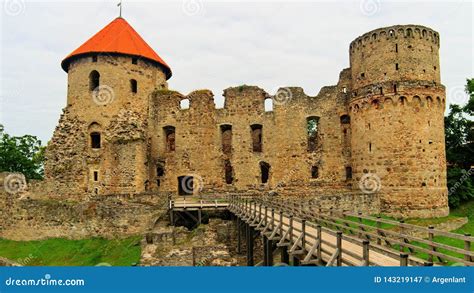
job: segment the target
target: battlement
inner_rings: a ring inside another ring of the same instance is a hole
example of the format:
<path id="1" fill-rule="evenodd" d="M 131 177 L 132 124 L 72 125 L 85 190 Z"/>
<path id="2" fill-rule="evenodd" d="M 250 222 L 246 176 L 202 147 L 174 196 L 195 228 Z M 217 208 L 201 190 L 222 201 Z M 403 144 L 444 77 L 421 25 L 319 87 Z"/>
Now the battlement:
<path id="1" fill-rule="evenodd" d="M 416 40 L 426 41 L 439 47 L 440 45 L 439 34 L 432 29 L 424 26 L 418 25 L 413 25 L 398 25 L 376 29 L 366 33 L 358 37 L 353 41 L 350 44 L 349 50 L 351 55 L 357 50 L 361 50 L 369 44 L 374 44 L 379 42 L 388 41 L 394 41 L 399 40 L 403 38 L 412 38 Z"/>

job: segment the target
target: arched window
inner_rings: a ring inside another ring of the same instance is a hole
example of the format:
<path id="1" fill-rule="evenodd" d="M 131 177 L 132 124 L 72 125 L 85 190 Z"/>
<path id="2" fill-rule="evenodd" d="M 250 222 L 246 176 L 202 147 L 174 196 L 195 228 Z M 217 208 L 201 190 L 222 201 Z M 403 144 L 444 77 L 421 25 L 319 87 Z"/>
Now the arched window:
<path id="1" fill-rule="evenodd" d="M 222 149 L 224 154 L 230 155 L 232 151 L 232 125 L 225 124 L 220 126 L 221 131 Z"/>
<path id="2" fill-rule="evenodd" d="M 137 81 L 135 79 L 131 79 L 130 82 L 130 88 L 132 93 L 137 93 L 138 88 Z"/>
<path id="3" fill-rule="evenodd" d="M 175 151 L 175 127 L 171 126 L 166 126 L 162 129 L 164 129 L 165 138 L 166 150 L 167 152 L 171 152 Z"/>
<path id="4" fill-rule="evenodd" d="M 251 132 L 252 144 L 253 152 L 262 152 L 262 147 L 263 141 L 262 136 L 263 126 L 259 124 L 253 124 L 255 125 L 251 125 Z"/>
<path id="5" fill-rule="evenodd" d="M 100 149 L 101 147 L 101 136 L 99 132 L 93 132 L 90 134 L 91 148 L 96 149 Z"/>
<path id="6" fill-rule="evenodd" d="M 308 147 L 308 152 L 312 152 L 316 151 L 319 126 L 319 117 L 312 116 L 307 118 L 307 122 L 306 129 L 307 127 Z"/>
<path id="7" fill-rule="evenodd" d="M 100 75 L 98 71 L 95 70 L 91 72 L 89 76 L 89 89 L 90 91 L 94 91 L 96 88 L 100 86 Z"/>
<path id="8" fill-rule="evenodd" d="M 269 98 L 268 98 L 264 100 L 264 108 L 265 112 L 269 112 L 273 111 L 273 99 Z"/>
<path id="9" fill-rule="evenodd" d="M 190 100 L 188 99 L 184 99 L 180 101 L 180 108 L 181 110 L 185 110 L 190 108 Z"/>

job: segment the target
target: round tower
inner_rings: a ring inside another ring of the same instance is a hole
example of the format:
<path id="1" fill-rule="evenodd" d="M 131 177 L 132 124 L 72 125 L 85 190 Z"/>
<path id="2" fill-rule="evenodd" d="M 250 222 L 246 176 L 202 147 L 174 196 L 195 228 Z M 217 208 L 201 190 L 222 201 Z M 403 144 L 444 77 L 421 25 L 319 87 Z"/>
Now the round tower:
<path id="1" fill-rule="evenodd" d="M 152 93 L 157 89 L 167 88 L 167 81 L 171 76 L 171 69 L 128 23 L 125 19 L 118 17 L 110 23 L 63 60 L 61 66 L 68 74 L 68 84 L 67 105 L 60 124 L 55 133 L 46 170 L 48 175 L 59 182 L 61 173 L 67 173 L 69 182 L 75 182 L 80 190 L 97 194 L 114 193 L 141 192 L 148 189 L 148 162 L 147 129 L 149 101 Z M 57 165 L 62 161 L 68 161 L 64 172 Z"/>
<path id="2" fill-rule="evenodd" d="M 351 141 L 353 174 L 355 179 L 353 187 L 367 193 L 380 192 L 383 212 L 397 216 L 426 217 L 445 216 L 448 212 L 444 129 L 445 87 L 440 84 L 439 51 L 439 34 L 428 27 L 413 25 L 400 25 L 373 30 L 359 37 L 350 44 L 350 62 L 352 79 L 351 96 L 349 104 L 351 115 Z"/>

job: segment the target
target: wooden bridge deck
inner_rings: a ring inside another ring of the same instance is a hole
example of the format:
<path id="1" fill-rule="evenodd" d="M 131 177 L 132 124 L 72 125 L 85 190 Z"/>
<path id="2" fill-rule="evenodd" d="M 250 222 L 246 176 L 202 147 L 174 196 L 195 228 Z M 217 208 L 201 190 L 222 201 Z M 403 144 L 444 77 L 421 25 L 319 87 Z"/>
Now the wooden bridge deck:
<path id="1" fill-rule="evenodd" d="M 283 262 L 288 263 L 291 258 L 294 264 L 300 265 L 353 266 L 432 266 L 434 258 L 438 258 L 440 262 L 447 260 L 469 266 L 474 265 L 474 253 L 471 247 L 474 237 L 436 230 L 432 227 L 426 228 L 388 220 L 357 214 L 358 222 L 346 220 L 348 214 L 338 218 L 331 214 L 315 213 L 310 205 L 301 203 L 297 208 L 295 203 L 276 199 L 230 196 L 225 199 L 215 199 L 177 198 L 169 201 L 170 217 L 172 221 L 174 212 L 198 211 L 198 218 L 191 216 L 201 223 L 201 210 L 229 210 L 235 217 L 238 236 L 238 252 L 242 250 L 242 241 L 246 240 L 247 259 L 248 265 L 254 265 L 253 254 L 254 238 L 262 235 L 264 244 L 264 256 L 263 265 L 273 265 L 273 256 L 275 252 L 280 251 Z M 439 235 L 465 241 L 464 249 L 439 243 L 432 240 L 435 235 Z M 418 238 L 405 232 L 409 229 L 426 232 L 429 239 Z M 380 225 L 382 223 L 396 225 L 399 231 L 382 229 Z M 430 255 L 428 261 L 416 257 L 416 252 L 422 252 Z M 378 222 L 376 228 L 362 223 L 362 219 Z M 426 244 L 428 248 L 417 246 L 414 242 Z M 449 251 L 459 254 L 458 256 L 444 252 Z M 399 249 L 394 249 L 394 245 L 398 245 Z"/>

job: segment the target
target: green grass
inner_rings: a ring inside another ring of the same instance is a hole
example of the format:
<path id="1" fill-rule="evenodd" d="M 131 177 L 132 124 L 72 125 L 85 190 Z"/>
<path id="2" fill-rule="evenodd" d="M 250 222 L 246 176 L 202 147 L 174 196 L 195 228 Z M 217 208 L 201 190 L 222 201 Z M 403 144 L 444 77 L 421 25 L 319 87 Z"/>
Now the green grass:
<path id="1" fill-rule="evenodd" d="M 100 238 L 96 238 L 77 240 L 71 240 L 58 238 L 36 241 L 16 241 L 0 239 L 0 256 L 27 266 L 94 266 L 105 263 L 115 266 L 130 266 L 134 263 L 138 263 L 141 255 L 140 236 L 136 236 L 123 239 L 111 240 Z"/>

